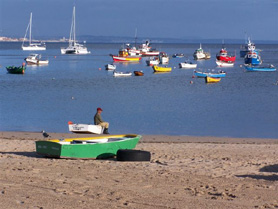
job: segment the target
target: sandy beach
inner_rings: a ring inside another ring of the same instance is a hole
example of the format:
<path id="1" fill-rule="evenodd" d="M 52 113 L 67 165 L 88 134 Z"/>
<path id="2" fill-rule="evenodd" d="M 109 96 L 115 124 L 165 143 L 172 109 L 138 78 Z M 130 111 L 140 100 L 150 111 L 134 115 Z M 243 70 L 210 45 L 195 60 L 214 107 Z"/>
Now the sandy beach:
<path id="1" fill-rule="evenodd" d="M 35 153 L 35 140 L 43 140 L 41 133 L 19 132 L 0 132 L 0 140 L 1 144 L 0 153 L 0 208 L 137 208 L 250 208 L 278 208 L 278 140 L 272 139 L 231 138 L 205 137 L 145 135 L 135 149 L 150 151 L 152 156 L 151 162 L 119 162 L 114 159 L 101 160 L 59 159 L 44 158 Z M 54 138 L 74 137 L 79 136 L 74 134 L 48 133 Z"/>

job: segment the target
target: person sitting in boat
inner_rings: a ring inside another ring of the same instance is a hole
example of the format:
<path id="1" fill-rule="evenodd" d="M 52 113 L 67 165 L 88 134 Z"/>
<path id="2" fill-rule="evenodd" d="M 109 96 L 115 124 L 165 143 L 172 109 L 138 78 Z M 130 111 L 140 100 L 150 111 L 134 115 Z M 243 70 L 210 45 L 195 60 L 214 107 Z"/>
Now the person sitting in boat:
<path id="1" fill-rule="evenodd" d="M 102 119 L 101 114 L 103 110 L 99 107 L 98 106 L 97 111 L 94 117 L 94 123 L 95 125 L 99 125 L 103 127 L 104 129 L 103 133 L 105 134 L 109 134 L 108 130 L 109 126 L 109 123 L 108 122 L 104 122 Z"/>

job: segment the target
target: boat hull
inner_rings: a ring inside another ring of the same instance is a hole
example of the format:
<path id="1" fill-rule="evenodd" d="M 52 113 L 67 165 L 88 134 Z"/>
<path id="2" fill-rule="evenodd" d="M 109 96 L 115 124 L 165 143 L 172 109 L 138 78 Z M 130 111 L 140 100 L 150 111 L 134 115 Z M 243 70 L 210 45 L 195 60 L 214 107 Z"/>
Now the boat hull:
<path id="1" fill-rule="evenodd" d="M 139 62 L 141 59 L 141 57 L 137 56 L 128 56 L 124 57 L 118 56 L 112 56 L 113 60 L 113 61 L 118 62 Z"/>
<path id="2" fill-rule="evenodd" d="M 272 72 L 276 71 L 276 68 L 272 67 L 261 67 L 249 66 L 245 66 L 245 69 L 250 72 Z"/>
<path id="3" fill-rule="evenodd" d="M 24 74 L 25 72 L 25 67 L 21 66 L 22 67 L 6 67 L 6 68 L 8 72 L 8 73 L 13 74 Z"/>
<path id="4" fill-rule="evenodd" d="M 205 78 L 206 83 L 217 83 L 222 79 L 220 78 L 210 77 L 208 76 L 206 77 Z"/>
<path id="5" fill-rule="evenodd" d="M 222 78 L 226 76 L 226 73 L 209 73 L 197 71 L 194 71 L 194 75 L 200 78 L 212 77 L 217 78 Z"/>
<path id="6" fill-rule="evenodd" d="M 153 66 L 154 73 L 155 72 L 171 72 L 172 70 L 172 68 L 171 67 L 167 67 Z"/>
<path id="7" fill-rule="evenodd" d="M 98 134 L 102 134 L 103 132 L 103 128 L 99 125 L 83 124 L 69 124 L 69 131 L 73 132 L 74 133 L 87 133 Z"/>
<path id="8" fill-rule="evenodd" d="M 143 76 L 145 74 L 141 71 L 134 71 L 134 75 L 137 76 Z"/>
<path id="9" fill-rule="evenodd" d="M 46 47 L 44 46 L 22 46 L 22 49 L 25 51 L 39 51 L 46 50 Z"/>
<path id="10" fill-rule="evenodd" d="M 130 72 L 114 72 L 113 75 L 115 77 L 127 77 L 132 76 L 132 73 Z"/>
<path id="11" fill-rule="evenodd" d="M 95 159 L 100 158 L 106 158 L 115 156 L 119 149 L 131 149 L 135 148 L 141 137 L 140 135 L 115 135 L 113 136 L 109 136 L 85 138 L 81 138 L 65 139 L 61 140 L 57 139 L 45 141 L 36 141 L 36 152 L 41 155 L 50 157 L 61 158 L 91 158 Z"/>
<path id="12" fill-rule="evenodd" d="M 233 67 L 234 66 L 234 62 L 227 62 L 216 60 L 216 64 L 220 67 Z"/>
<path id="13" fill-rule="evenodd" d="M 179 63 L 180 68 L 184 68 L 191 69 L 197 68 L 197 64 L 183 63 Z"/>

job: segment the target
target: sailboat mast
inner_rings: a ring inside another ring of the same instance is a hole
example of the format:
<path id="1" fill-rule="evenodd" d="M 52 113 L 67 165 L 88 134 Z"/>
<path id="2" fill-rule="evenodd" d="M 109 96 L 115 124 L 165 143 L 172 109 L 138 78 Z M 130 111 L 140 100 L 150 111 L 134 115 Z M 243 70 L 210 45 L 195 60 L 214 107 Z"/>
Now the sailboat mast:
<path id="1" fill-rule="evenodd" d="M 74 27 L 73 25 L 74 37 L 73 36 L 74 39 L 74 46 L 76 41 L 75 27 L 75 7 L 74 5 L 73 14 L 73 21 Z"/>
<path id="2" fill-rule="evenodd" d="M 29 40 L 29 45 L 31 45 L 31 39 L 33 38 L 31 38 L 32 24 L 32 13 L 31 11 L 30 18 L 30 27 Z"/>
<path id="3" fill-rule="evenodd" d="M 137 27 L 135 30 L 135 46 L 136 48 L 137 38 Z"/>

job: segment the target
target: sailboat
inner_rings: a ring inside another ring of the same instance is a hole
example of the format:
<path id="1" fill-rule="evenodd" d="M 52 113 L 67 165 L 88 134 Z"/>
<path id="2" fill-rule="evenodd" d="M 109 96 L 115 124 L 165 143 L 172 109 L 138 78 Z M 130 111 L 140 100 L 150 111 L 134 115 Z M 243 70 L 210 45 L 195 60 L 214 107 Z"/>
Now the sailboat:
<path id="1" fill-rule="evenodd" d="M 30 20 L 26 30 L 26 32 L 23 40 L 22 47 L 23 50 L 33 50 L 31 51 L 40 50 L 46 50 L 46 48 L 45 44 L 41 43 L 32 43 L 32 12 L 30 15 Z M 26 38 L 28 31 L 29 28 L 29 45 L 25 46 L 24 45 L 24 41 Z"/>
<path id="2" fill-rule="evenodd" d="M 81 44 L 80 44 L 76 41 L 75 26 L 75 7 L 73 7 L 73 12 L 71 28 L 70 33 L 69 42 L 69 46 L 66 48 L 61 48 L 61 54 L 88 54 L 91 52 L 89 51 L 88 51 L 86 47 Z"/>

